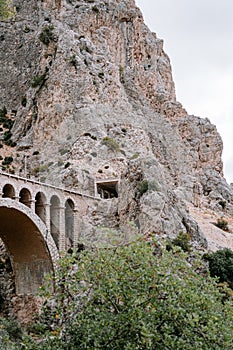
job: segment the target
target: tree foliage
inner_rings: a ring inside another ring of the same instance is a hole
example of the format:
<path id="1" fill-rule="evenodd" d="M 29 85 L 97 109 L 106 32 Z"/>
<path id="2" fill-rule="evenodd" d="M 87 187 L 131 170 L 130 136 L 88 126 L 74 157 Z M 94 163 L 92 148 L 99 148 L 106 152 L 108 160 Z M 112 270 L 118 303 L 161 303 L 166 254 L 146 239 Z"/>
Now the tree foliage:
<path id="1" fill-rule="evenodd" d="M 0 19 L 7 19 L 13 16 L 15 11 L 12 2 L 12 0 L 0 0 Z"/>
<path id="2" fill-rule="evenodd" d="M 210 275 L 213 277 L 217 277 L 219 278 L 219 282 L 227 282 L 232 289 L 233 289 L 233 252 L 231 249 L 225 248 L 221 250 L 219 250 L 207 256 L 207 260 L 209 261 L 209 265 Z"/>
<path id="3" fill-rule="evenodd" d="M 34 327 L 44 341 L 31 345 L 30 349 L 115 349 L 123 350 L 150 349 L 163 350 L 168 349 L 199 350 L 212 349 L 233 349 L 232 333 L 233 325 L 232 305 L 228 300 L 223 303 L 223 296 L 216 286 L 216 282 L 208 276 L 196 273 L 202 267 L 199 259 L 193 261 L 192 266 L 187 261 L 187 255 L 178 248 L 169 252 L 159 247 L 157 243 L 140 240 L 133 243 L 113 249 L 103 249 L 92 251 L 83 251 L 78 255 L 68 255 L 61 259 L 56 278 L 56 291 L 46 306 L 40 320 Z"/>

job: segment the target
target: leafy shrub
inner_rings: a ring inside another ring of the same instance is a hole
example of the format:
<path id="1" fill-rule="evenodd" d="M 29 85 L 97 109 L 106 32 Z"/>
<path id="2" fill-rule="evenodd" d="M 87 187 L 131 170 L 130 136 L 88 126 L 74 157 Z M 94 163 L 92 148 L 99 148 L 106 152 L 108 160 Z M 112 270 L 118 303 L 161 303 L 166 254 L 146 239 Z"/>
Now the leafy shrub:
<path id="1" fill-rule="evenodd" d="M 44 83 L 46 79 L 46 74 L 44 74 L 40 75 L 34 76 L 33 81 L 32 79 L 31 85 L 34 89 L 35 88 L 39 86 L 41 87 Z"/>
<path id="2" fill-rule="evenodd" d="M 232 289 L 233 289 L 233 251 L 230 249 L 226 248 L 207 255 L 206 259 L 209 261 L 209 267 L 210 275 L 213 277 L 218 277 L 220 282 L 227 282 Z"/>
<path id="3" fill-rule="evenodd" d="M 10 139 L 12 135 L 13 134 L 9 131 L 6 131 L 4 134 L 4 141 L 6 141 Z"/>
<path id="4" fill-rule="evenodd" d="M 129 159 L 133 160 L 138 158 L 139 156 L 139 152 L 135 152 L 131 158 Z"/>
<path id="5" fill-rule="evenodd" d="M 99 78 L 102 79 L 104 78 L 104 72 L 99 72 L 98 75 Z"/>
<path id="6" fill-rule="evenodd" d="M 21 103 L 23 107 L 26 107 L 27 103 L 27 99 L 26 96 L 23 96 L 21 100 Z"/>
<path id="7" fill-rule="evenodd" d="M 142 181 L 138 184 L 137 188 L 140 194 L 141 195 L 142 195 L 147 192 L 149 187 L 148 184 L 148 180 L 144 180 Z"/>
<path id="8" fill-rule="evenodd" d="M 60 156 L 61 155 L 63 155 L 67 153 L 69 151 L 66 149 L 59 149 Z"/>
<path id="9" fill-rule="evenodd" d="M 99 13 L 99 9 L 95 4 L 92 8 L 93 11 L 97 13 Z"/>
<path id="10" fill-rule="evenodd" d="M 101 142 L 101 144 L 105 145 L 106 146 L 112 151 L 119 151 L 120 149 L 120 147 L 116 140 L 115 140 L 112 138 L 108 137 L 104 137 Z"/>
<path id="11" fill-rule="evenodd" d="M 6 119 L 3 123 L 3 127 L 10 130 L 12 127 L 14 123 L 14 121 L 10 119 Z"/>
<path id="12" fill-rule="evenodd" d="M 15 12 L 14 7 L 12 1 L 13 0 L 0 0 L 0 19 L 8 19 L 14 16 Z"/>
<path id="13" fill-rule="evenodd" d="M 160 248 L 161 254 L 156 254 L 158 243 L 141 241 L 111 249 L 101 249 L 71 254 L 64 257 L 60 260 L 56 277 L 57 288 L 54 297 L 48 302 L 41 319 L 42 326 L 37 326 L 43 333 L 36 349 L 101 349 L 110 350 L 135 349 L 154 350 L 175 349 L 229 350 L 233 348 L 232 328 L 233 323 L 232 305 L 228 299 L 223 305 L 221 292 L 217 289 L 215 280 L 203 275 L 198 275 L 195 271 L 202 267 L 200 260 L 193 261 L 193 267 L 186 262 L 187 255 L 182 252 L 167 252 Z"/>
<path id="14" fill-rule="evenodd" d="M 17 145 L 16 142 L 15 142 L 10 139 L 9 139 L 5 141 L 5 145 L 12 147 L 15 147 Z"/>
<path id="15" fill-rule="evenodd" d="M 6 157 L 5 157 L 2 163 L 2 165 L 8 165 L 12 163 L 13 161 L 13 157 L 9 156 L 8 156 Z"/>
<path id="16" fill-rule="evenodd" d="M 217 219 L 217 223 L 215 223 L 215 227 L 216 226 L 221 229 L 225 231 L 229 231 L 228 223 L 229 222 L 224 219 L 225 218 L 220 217 L 222 218 Z"/>
<path id="17" fill-rule="evenodd" d="M 5 106 L 1 109 L 0 110 L 0 121 L 1 123 L 4 122 L 5 119 L 7 115 L 7 110 Z"/>
<path id="18" fill-rule="evenodd" d="M 189 235 L 188 234 L 181 231 L 173 241 L 172 240 L 173 245 L 178 246 L 185 252 L 189 252 L 191 250 L 190 239 Z"/>
<path id="19" fill-rule="evenodd" d="M 154 181 L 142 180 L 144 181 L 142 181 L 138 184 L 137 188 L 140 194 L 141 195 L 142 195 L 148 191 L 156 191 L 158 190 L 157 183 Z"/>
<path id="20" fill-rule="evenodd" d="M 0 319 L 0 331 L 1 349 L 4 350 L 13 350 L 20 349 L 20 347 L 18 346 L 21 341 L 23 333 L 21 327 L 17 321 L 11 319 L 7 319 L 2 317 Z"/>
<path id="21" fill-rule="evenodd" d="M 223 211 L 226 207 L 226 201 L 224 200 L 221 200 L 217 203 L 222 207 Z"/>
<path id="22" fill-rule="evenodd" d="M 56 41 L 57 39 L 56 35 L 53 33 L 54 27 L 50 25 L 44 27 L 39 35 L 39 39 L 43 44 L 48 45 L 52 41 Z"/>
<path id="23" fill-rule="evenodd" d="M 77 68 L 77 64 L 78 64 L 75 54 L 71 56 L 69 60 L 70 65 L 74 67 L 76 70 Z"/>

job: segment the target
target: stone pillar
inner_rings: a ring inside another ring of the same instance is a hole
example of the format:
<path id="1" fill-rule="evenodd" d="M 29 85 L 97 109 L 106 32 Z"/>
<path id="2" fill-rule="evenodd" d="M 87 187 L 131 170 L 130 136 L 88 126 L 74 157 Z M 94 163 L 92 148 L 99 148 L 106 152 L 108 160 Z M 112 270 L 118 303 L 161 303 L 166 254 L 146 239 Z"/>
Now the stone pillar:
<path id="1" fill-rule="evenodd" d="M 45 224 L 47 228 L 47 230 L 49 234 L 51 233 L 50 222 L 50 205 L 49 203 L 45 203 L 44 205 L 45 209 Z"/>
<path id="2" fill-rule="evenodd" d="M 66 248 L 66 243 L 65 226 L 65 207 L 60 206 L 59 209 L 60 218 L 59 223 L 60 221 L 59 234 L 60 232 L 59 239 L 59 249 L 60 251 L 64 251 Z"/>
<path id="3" fill-rule="evenodd" d="M 73 213 L 74 215 L 74 228 L 73 226 L 74 233 L 73 231 L 74 239 L 74 247 L 76 247 L 78 242 L 79 242 L 80 232 L 81 220 L 79 211 L 76 209 L 75 208 Z"/>
<path id="4" fill-rule="evenodd" d="M 33 212 L 34 214 L 35 212 L 35 206 L 36 200 L 32 199 L 31 198 L 29 205 L 30 203 L 30 207 Z"/>

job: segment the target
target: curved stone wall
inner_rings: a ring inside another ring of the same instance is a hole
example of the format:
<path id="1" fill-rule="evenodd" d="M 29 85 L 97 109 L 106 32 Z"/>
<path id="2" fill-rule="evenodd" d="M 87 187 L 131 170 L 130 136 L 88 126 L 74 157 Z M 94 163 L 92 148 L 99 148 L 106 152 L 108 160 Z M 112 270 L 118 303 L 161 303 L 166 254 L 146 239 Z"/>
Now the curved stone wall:
<path id="1" fill-rule="evenodd" d="M 11 261 L 15 276 L 16 294 L 36 294 L 39 286 L 43 283 L 45 274 L 52 271 L 59 255 L 55 244 L 45 225 L 39 217 L 34 213 L 27 206 L 12 199 L 6 198 L 2 198 L 0 201 L 0 236 L 4 243 L 10 255 Z"/>

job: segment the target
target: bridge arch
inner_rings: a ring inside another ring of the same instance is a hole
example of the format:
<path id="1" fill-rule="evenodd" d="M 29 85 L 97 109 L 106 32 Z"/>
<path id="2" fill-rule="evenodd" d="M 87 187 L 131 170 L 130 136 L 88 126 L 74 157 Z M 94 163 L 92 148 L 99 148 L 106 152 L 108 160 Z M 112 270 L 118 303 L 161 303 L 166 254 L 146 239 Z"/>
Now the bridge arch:
<path id="1" fill-rule="evenodd" d="M 8 198 L 0 198 L 0 237 L 4 243 L 9 253 L 13 270 L 14 271 L 16 292 L 17 295 L 26 294 L 37 294 L 39 285 L 43 284 L 45 274 L 49 272 L 53 271 L 53 267 L 58 256 L 58 252 L 53 240 L 49 234 L 44 224 L 37 215 L 32 212 L 28 207 L 23 204 Z"/>
<path id="2" fill-rule="evenodd" d="M 47 199 L 44 193 L 42 192 L 37 192 L 37 193 L 35 197 L 35 213 L 40 217 L 42 221 L 46 224 L 46 211 Z"/>
<path id="3" fill-rule="evenodd" d="M 8 183 L 4 185 L 2 189 L 2 197 L 5 198 L 9 198 L 14 199 L 15 197 L 15 190 L 13 186 L 14 185 L 12 185 Z"/>
<path id="4" fill-rule="evenodd" d="M 31 202 L 32 198 L 31 193 L 28 189 L 24 187 L 24 188 L 21 189 L 19 193 L 19 201 L 30 208 L 31 206 Z"/>

